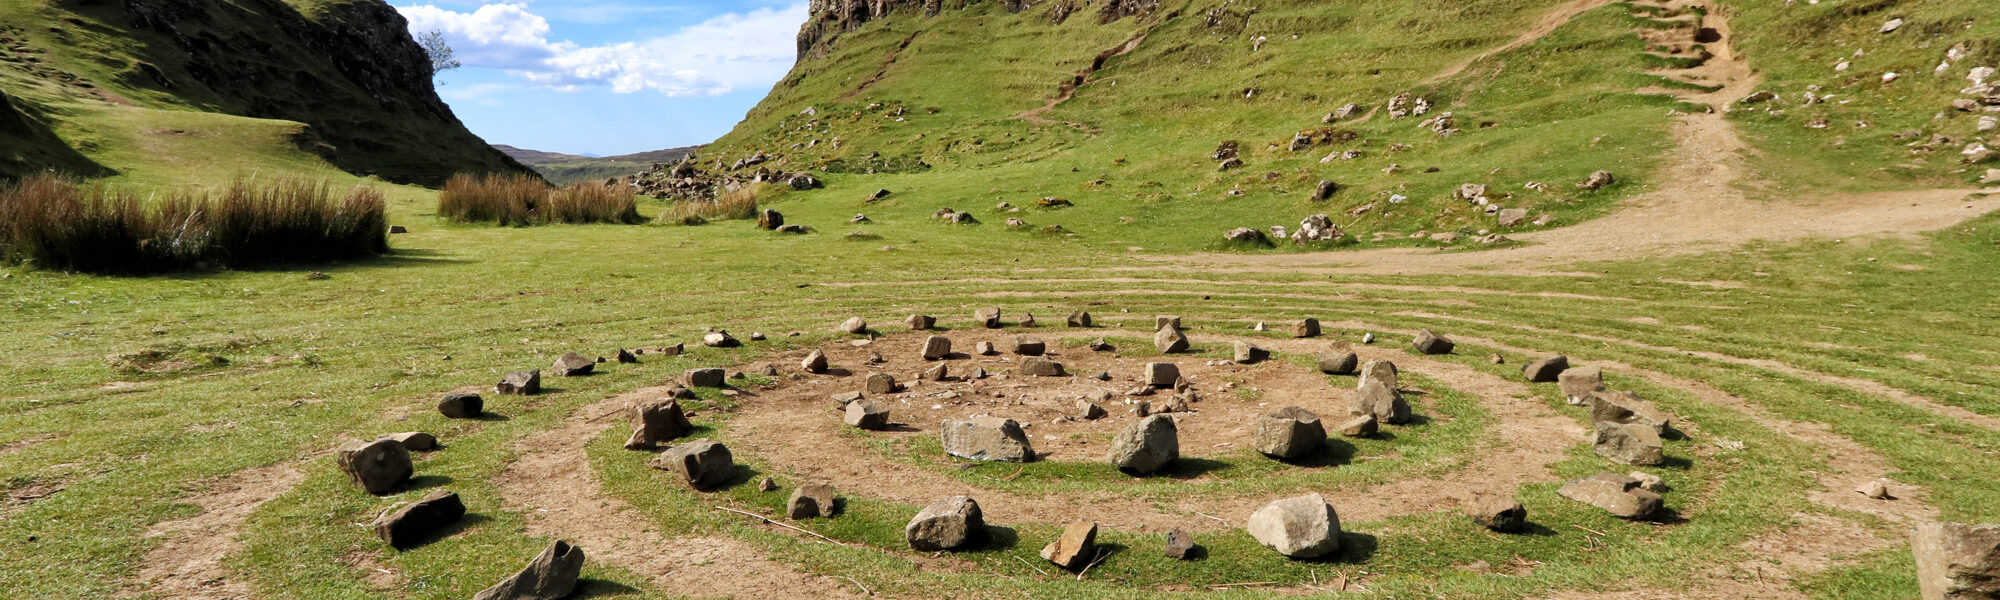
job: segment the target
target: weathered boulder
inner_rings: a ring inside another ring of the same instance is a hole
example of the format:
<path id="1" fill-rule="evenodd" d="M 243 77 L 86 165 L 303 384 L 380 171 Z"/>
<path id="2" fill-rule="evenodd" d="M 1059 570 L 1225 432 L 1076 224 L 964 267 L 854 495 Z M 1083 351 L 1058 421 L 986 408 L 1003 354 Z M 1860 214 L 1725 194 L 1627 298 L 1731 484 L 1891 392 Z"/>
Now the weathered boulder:
<path id="1" fill-rule="evenodd" d="M 1428 329 L 1423 329 L 1413 340 L 1413 345 L 1422 353 L 1428 355 L 1438 355 L 1451 353 L 1455 346 L 1454 342 Z"/>
<path id="2" fill-rule="evenodd" d="M 408 481 L 413 473 L 413 463 L 410 452 L 400 443 L 387 437 L 370 441 L 355 440 L 347 442 L 336 449 L 336 461 L 339 468 L 357 485 L 372 494 L 383 494 L 393 491 Z"/>
<path id="3" fill-rule="evenodd" d="M 787 517 L 794 520 L 813 518 L 830 518 L 835 516 L 837 498 L 835 491 L 829 484 L 806 484 L 796 488 L 787 503 Z"/>
<path id="4" fill-rule="evenodd" d="M 537 394 L 541 391 L 540 370 L 527 370 L 508 373 L 494 388 L 497 393 L 503 395 L 532 395 Z"/>
<path id="5" fill-rule="evenodd" d="M 867 376 L 864 389 L 869 394 L 881 395 L 894 393 L 898 387 L 893 375 L 877 372 Z"/>
<path id="6" fill-rule="evenodd" d="M 934 335 L 926 338 L 922 351 L 922 359 L 927 360 L 940 360 L 950 356 L 952 343 L 948 337 Z"/>
<path id="7" fill-rule="evenodd" d="M 1662 500 L 1659 495 L 1640 487 L 1639 481 L 1607 471 L 1592 476 L 1569 481 L 1558 490 L 1558 494 L 1566 498 L 1595 506 L 1621 518 L 1638 519 L 1648 517 L 1661 508 Z"/>
<path id="8" fill-rule="evenodd" d="M 569 596 L 574 592 L 585 558 L 584 551 L 566 542 L 559 540 L 554 542 L 519 572 L 475 595 L 473 600 L 558 600 Z"/>
<path id="9" fill-rule="evenodd" d="M 1174 529 L 1167 533 L 1164 549 L 1165 555 L 1169 558 L 1180 560 L 1190 560 L 1194 558 L 1196 545 L 1190 534 L 1180 529 Z"/>
<path id="10" fill-rule="evenodd" d="M 988 329 L 998 329 L 1002 327 L 1001 320 L 1001 309 L 997 307 L 988 307 L 975 310 L 974 320 L 982 327 Z"/>
<path id="11" fill-rule="evenodd" d="M 906 320 L 906 324 L 913 330 L 921 331 L 935 328 L 935 318 L 931 316 L 912 314 Z"/>
<path id="12" fill-rule="evenodd" d="M 822 350 L 815 349 L 804 358 L 800 364 L 802 370 L 808 373 L 817 374 L 821 374 L 826 372 L 830 366 L 828 358 Z"/>
<path id="13" fill-rule="evenodd" d="M 1233 361 L 1239 364 L 1254 364 L 1268 360 L 1270 354 L 1268 350 L 1243 341 L 1235 341 L 1233 345 Z"/>
<path id="14" fill-rule="evenodd" d="M 1317 493 L 1275 501 L 1254 512 L 1248 520 L 1247 530 L 1259 543 L 1285 556 L 1293 558 L 1315 558 L 1339 551 L 1341 530 L 1336 510 Z"/>
<path id="15" fill-rule="evenodd" d="M 1062 535 L 1056 540 L 1047 545 L 1040 553 L 1043 558 L 1062 568 L 1072 570 L 1081 569 L 1091 562 L 1097 553 L 1095 542 L 1098 527 L 1096 523 L 1087 521 L 1077 521 L 1066 526 Z"/>
<path id="16" fill-rule="evenodd" d="M 1487 495 L 1476 498 L 1465 506 L 1466 515 L 1476 523 L 1491 530 L 1506 533 L 1521 532 L 1527 525 L 1526 516 L 1528 511 L 1517 501 L 1507 497 Z"/>
<path id="17" fill-rule="evenodd" d="M 736 472 L 732 454 L 723 444 L 707 438 L 700 438 L 671 447 L 648 463 L 651 467 L 672 472 L 696 490 L 709 490 L 727 482 Z"/>
<path id="18" fill-rule="evenodd" d="M 1588 403 L 1591 409 L 1591 422 L 1606 422 L 1642 425 L 1652 430 L 1656 435 L 1664 435 L 1671 422 L 1671 418 L 1635 394 L 1624 391 L 1600 391 L 1589 396 Z"/>
<path id="19" fill-rule="evenodd" d="M 580 376 L 592 373 L 596 364 L 594 360 L 572 352 L 564 354 L 555 361 L 551 368 L 551 372 L 558 376 Z"/>
<path id="20" fill-rule="evenodd" d="M 863 399 L 846 404 L 844 422 L 849 425 L 863 430 L 877 430 L 886 429 L 890 422 L 890 410 L 886 405 L 869 399 Z"/>
<path id="21" fill-rule="evenodd" d="M 1295 323 L 1292 327 L 1292 334 L 1294 338 L 1306 338 L 1317 337 L 1321 335 L 1321 323 L 1315 318 L 1307 318 Z"/>
<path id="22" fill-rule="evenodd" d="M 1327 435 L 1318 415 L 1300 407 L 1289 406 L 1267 413 L 1259 417 L 1254 430 L 1253 441 L 1257 450 L 1265 455 L 1288 460 L 1304 457 L 1321 448 L 1325 443 Z"/>
<path id="23" fill-rule="evenodd" d="M 1023 375 L 1041 377 L 1057 377 L 1065 375 L 1064 366 L 1060 363 L 1043 356 L 1030 356 L 1023 359 L 1020 363 L 1020 371 Z"/>
<path id="24" fill-rule="evenodd" d="M 1364 383 L 1357 392 L 1351 410 L 1352 415 L 1373 415 L 1379 423 L 1398 425 L 1410 423 L 1413 411 L 1408 403 L 1397 390 L 1390 388 L 1379 381 L 1370 380 Z"/>
<path id="25" fill-rule="evenodd" d="M 1189 339 L 1176 327 L 1165 327 L 1157 330 L 1154 336 L 1154 343 L 1157 351 L 1162 354 L 1184 353 L 1190 349 Z"/>
<path id="26" fill-rule="evenodd" d="M 1373 414 L 1367 414 L 1350 418 L 1340 426 L 1340 434 L 1346 437 L 1363 438 L 1375 436 L 1379 429 L 1379 422 Z"/>
<path id="27" fill-rule="evenodd" d="M 1528 381 L 1545 383 L 1558 381 L 1561 373 L 1569 368 L 1569 363 L 1567 357 L 1561 355 L 1552 357 L 1535 360 L 1525 365 L 1522 371 L 1524 376 Z"/>
<path id="28" fill-rule="evenodd" d="M 1357 383 L 1357 389 L 1365 388 L 1370 382 L 1378 382 L 1392 390 L 1399 389 L 1399 371 L 1394 363 L 1386 360 L 1370 360 L 1362 365 Z"/>
<path id="29" fill-rule="evenodd" d="M 444 416 L 450 418 L 475 418 L 481 415 L 483 411 L 483 398 L 477 393 L 454 392 L 446 394 L 438 403 L 438 410 Z"/>
<path id="30" fill-rule="evenodd" d="M 976 501 L 966 496 L 954 496 L 932 503 L 920 511 L 905 527 L 906 540 L 913 550 L 928 552 L 952 550 L 962 547 L 984 534 L 983 515 Z"/>
<path id="31" fill-rule="evenodd" d="M 967 459 L 1008 462 L 1027 462 L 1033 459 L 1034 453 L 1024 430 L 1014 420 L 992 416 L 975 416 L 969 418 L 944 421 L 940 428 L 943 449 L 949 455 Z"/>
<path id="32" fill-rule="evenodd" d="M 410 451 L 426 451 L 435 449 L 437 445 L 437 438 L 431 434 L 423 432 L 405 432 L 387 435 L 386 439 L 394 441 Z"/>
<path id="33" fill-rule="evenodd" d="M 1562 371 L 1558 376 L 1558 382 L 1561 390 L 1571 405 L 1583 405 L 1592 394 L 1605 390 L 1600 367 L 1588 366 L 1572 368 Z"/>
<path id="34" fill-rule="evenodd" d="M 727 374 L 725 370 L 720 368 L 697 368 L 686 371 L 684 375 L 685 384 L 691 388 L 720 388 L 725 386 Z"/>
<path id="35" fill-rule="evenodd" d="M 865 334 L 868 330 L 868 324 L 866 320 L 861 317 L 856 316 L 848 319 L 838 326 L 838 330 L 846 333 L 855 334 Z"/>
<path id="36" fill-rule="evenodd" d="M 1066 321 L 1067 326 L 1073 328 L 1088 328 L 1093 327 L 1092 316 L 1086 311 L 1078 310 L 1069 315 Z"/>
<path id="37" fill-rule="evenodd" d="M 1598 456 L 1623 464 L 1644 466 L 1657 465 L 1664 462 L 1663 445 L 1658 434 L 1642 424 L 1600 421 L 1595 423 L 1595 434 L 1593 450 Z"/>
<path id="38" fill-rule="evenodd" d="M 1154 388 L 1170 388 L 1175 386 L 1181 378 L 1178 368 L 1174 363 L 1158 362 L 1145 364 L 1144 375 L 1147 385 Z"/>
<path id="39" fill-rule="evenodd" d="M 1920 592 L 1924 600 L 1988 600 L 2000 597 L 2000 524 L 1966 524 L 1942 522 L 1919 524 L 1911 540 Z"/>
<path id="40" fill-rule="evenodd" d="M 648 450 L 656 448 L 662 444 L 692 434 L 694 428 L 676 399 L 666 398 L 640 402 L 632 406 L 630 420 L 633 425 L 633 431 L 624 447 L 631 450 Z"/>
<path id="41" fill-rule="evenodd" d="M 1172 418 L 1164 415 L 1153 415 L 1145 418 L 1124 429 L 1112 440 L 1108 460 L 1118 468 L 1141 474 L 1150 474 L 1164 467 L 1179 456 L 1179 448 L 1177 428 Z"/>
<path id="42" fill-rule="evenodd" d="M 1356 373 L 1359 363 L 1359 356 L 1353 352 L 1343 349 L 1328 349 L 1316 354 L 1316 366 L 1322 373 L 1334 375 L 1348 375 Z"/>
<path id="43" fill-rule="evenodd" d="M 1031 338 L 1024 336 L 1014 338 L 1013 345 L 1013 351 L 1017 354 L 1028 356 L 1038 356 L 1044 354 L 1047 348 L 1046 343 L 1040 340 Z"/>
<path id="44" fill-rule="evenodd" d="M 398 550 L 410 548 L 449 525 L 458 521 L 466 514 L 466 508 L 456 493 L 444 490 L 436 490 L 414 502 L 397 504 L 385 511 L 372 522 L 371 526 L 376 536 Z"/>

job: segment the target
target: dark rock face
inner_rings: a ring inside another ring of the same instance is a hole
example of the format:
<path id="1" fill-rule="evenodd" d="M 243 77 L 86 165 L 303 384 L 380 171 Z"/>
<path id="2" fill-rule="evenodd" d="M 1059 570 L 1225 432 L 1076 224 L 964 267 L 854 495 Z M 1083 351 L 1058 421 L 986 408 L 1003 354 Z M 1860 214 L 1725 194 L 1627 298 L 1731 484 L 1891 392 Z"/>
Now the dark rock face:
<path id="1" fill-rule="evenodd" d="M 704 438 L 674 446 L 649 462 L 649 466 L 675 473 L 696 490 L 710 490 L 727 481 L 736 471 L 732 454 L 723 444 Z"/>
<path id="2" fill-rule="evenodd" d="M 337 466 L 356 484 L 372 494 L 383 494 L 394 490 L 407 482 L 413 473 L 413 463 L 410 453 L 401 443 L 389 438 L 382 438 L 372 441 L 351 441 L 339 447 L 336 451 Z"/>
<path id="3" fill-rule="evenodd" d="M 983 514 L 977 502 L 971 498 L 963 496 L 955 496 L 937 501 L 920 511 L 905 527 L 906 540 L 913 550 L 928 552 L 957 549 L 977 539 L 984 531 Z"/>
<path id="4" fill-rule="evenodd" d="M 508 373 L 495 387 L 497 393 L 504 395 L 530 395 L 539 394 L 541 387 L 540 369 Z"/>
<path id="5" fill-rule="evenodd" d="M 399 550 L 412 547 L 432 534 L 461 519 L 466 513 L 466 508 L 456 493 L 439 489 L 412 503 L 398 505 L 377 518 L 372 524 L 375 535 Z"/>
<path id="6" fill-rule="evenodd" d="M 585 558 L 584 551 L 564 541 L 559 540 L 554 542 L 519 572 L 474 596 L 474 600 L 557 600 L 568 596 L 574 592 Z"/>
<path id="7" fill-rule="evenodd" d="M 982 0 L 811 0 L 809 7 L 810 18 L 796 38 L 799 59 L 824 58 L 842 33 L 854 30 L 865 24 L 899 12 L 911 15 L 934 16 L 946 8 L 964 9 Z M 1159 9 L 1160 0 L 1108 0 L 1098 7 L 1097 23 L 1106 24 L 1129 17 L 1147 18 Z M 1052 22 L 1059 23 L 1067 19 L 1076 9 L 1076 3 L 1066 0 L 1055 2 L 1046 16 Z M 1010 13 L 1017 13 L 1044 3 L 1040 0 L 1000 0 Z"/>
<path id="8" fill-rule="evenodd" d="M 438 408 L 441 414 L 450 418 L 476 418 L 483 412 L 483 400 L 481 396 L 475 393 L 451 393 L 446 395 L 439 401 Z"/>
<path id="9" fill-rule="evenodd" d="M 1968 600 L 2000 597 L 2000 525 L 1989 524 L 1975 525 L 1952 523 L 1926 523 L 1918 526 L 1911 540 L 1920 590 L 1924 600 Z"/>
<path id="10" fill-rule="evenodd" d="M 1469 518 L 1477 524 L 1497 532 L 1510 533 L 1519 532 L 1526 528 L 1527 510 L 1517 501 L 1507 498 L 1495 496 L 1487 496 L 1474 500 L 1465 507 L 1465 511 Z"/>
<path id="11" fill-rule="evenodd" d="M 634 450 L 653 449 L 666 442 L 688 435 L 693 432 L 693 426 L 676 400 L 671 398 L 640 402 L 631 408 L 631 420 L 635 429 L 623 447 Z"/>

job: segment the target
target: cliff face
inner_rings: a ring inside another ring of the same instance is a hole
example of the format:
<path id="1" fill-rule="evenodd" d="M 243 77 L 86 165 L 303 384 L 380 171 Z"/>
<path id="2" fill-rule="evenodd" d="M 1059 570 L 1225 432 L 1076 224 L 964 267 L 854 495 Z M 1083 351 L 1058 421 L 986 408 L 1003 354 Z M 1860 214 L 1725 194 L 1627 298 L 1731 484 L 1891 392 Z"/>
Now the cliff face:
<path id="1" fill-rule="evenodd" d="M 824 58 L 839 34 L 853 30 L 868 22 L 885 17 L 896 11 L 918 11 L 925 16 L 935 16 L 947 8 L 959 10 L 987 1 L 999 1 L 1009 12 L 1017 13 L 1041 6 L 1050 22 L 1060 24 L 1080 10 L 1098 2 L 1094 0 L 811 0 L 808 7 L 811 17 L 803 27 L 798 38 L 799 58 L 804 59 L 809 57 Z M 1128 17 L 1148 15 L 1158 8 L 1160 0 L 1103 0 L 1097 7 L 1097 18 L 1100 23 L 1108 23 Z"/>

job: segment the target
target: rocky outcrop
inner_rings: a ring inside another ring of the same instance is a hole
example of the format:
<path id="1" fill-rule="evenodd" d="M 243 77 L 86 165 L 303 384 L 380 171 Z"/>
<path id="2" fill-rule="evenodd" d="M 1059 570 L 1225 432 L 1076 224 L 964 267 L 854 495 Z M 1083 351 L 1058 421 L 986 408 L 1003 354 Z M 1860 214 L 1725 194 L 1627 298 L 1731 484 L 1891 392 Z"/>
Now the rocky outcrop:
<path id="1" fill-rule="evenodd" d="M 1078 10 L 1075 2 L 1068 0 L 1049 2 L 1042 0 L 811 0 L 809 6 L 810 18 L 802 27 L 797 39 L 798 57 L 802 59 L 826 57 L 840 34 L 857 29 L 867 23 L 898 13 L 932 17 L 946 9 L 961 10 L 986 2 L 999 1 L 1009 12 L 1018 13 L 1046 3 L 1051 5 L 1046 16 L 1051 23 L 1062 23 Z M 1159 10 L 1160 0 L 1108 0 L 1097 6 L 1097 23 L 1106 24 L 1129 17 L 1147 18 Z"/>

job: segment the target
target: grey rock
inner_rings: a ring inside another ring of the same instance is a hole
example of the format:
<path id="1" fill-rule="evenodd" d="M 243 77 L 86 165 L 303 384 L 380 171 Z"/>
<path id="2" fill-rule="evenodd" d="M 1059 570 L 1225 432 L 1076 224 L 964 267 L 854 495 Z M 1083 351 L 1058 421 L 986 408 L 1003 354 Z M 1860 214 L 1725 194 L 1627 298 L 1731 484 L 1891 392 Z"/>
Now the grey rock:
<path id="1" fill-rule="evenodd" d="M 395 490 L 409 480 L 414 470 L 410 452 L 400 443 L 387 437 L 371 441 L 351 440 L 336 449 L 336 462 L 341 471 L 347 475 L 351 481 L 371 494 L 384 494 Z"/>
<path id="2" fill-rule="evenodd" d="M 648 450 L 656 448 L 665 443 L 691 434 L 694 428 L 676 399 L 667 398 L 639 402 L 631 408 L 630 420 L 634 430 L 623 447 L 632 450 Z"/>
<path id="3" fill-rule="evenodd" d="M 519 572 L 475 595 L 473 600 L 557 600 L 567 597 L 574 592 L 585 558 L 584 551 L 566 542 L 559 540 L 554 542 Z"/>
<path id="4" fill-rule="evenodd" d="M 1545 383 L 1552 382 L 1558 382 L 1561 374 L 1569 368 L 1569 362 L 1566 356 L 1554 356 L 1533 361 L 1523 366 L 1523 375 L 1528 381 Z"/>
<path id="5" fill-rule="evenodd" d="M 1092 316 L 1086 311 L 1079 310 L 1069 315 L 1066 321 L 1066 326 L 1073 328 L 1089 328 L 1094 326 Z"/>
<path id="6" fill-rule="evenodd" d="M 716 368 L 698 368 L 685 371 L 684 380 L 687 386 L 691 388 L 720 388 L 725 386 L 727 374 L 724 369 Z"/>
<path id="7" fill-rule="evenodd" d="M 1518 501 L 1500 496 L 1483 496 L 1475 499 L 1466 505 L 1465 512 L 1472 521 L 1495 532 L 1514 533 L 1525 530 L 1527 511 Z"/>
<path id="8" fill-rule="evenodd" d="M 940 360 L 950 356 L 952 343 L 948 337 L 934 335 L 926 338 L 922 351 L 922 359 L 927 360 Z"/>
<path id="9" fill-rule="evenodd" d="M 2000 525 L 1937 522 L 1919 524 L 1911 540 L 1920 592 L 1924 600 L 1988 600 L 2000 597 Z"/>
<path id="10" fill-rule="evenodd" d="M 1064 366 L 1060 363 L 1043 356 L 1030 356 L 1023 359 L 1020 363 L 1020 371 L 1023 375 L 1041 377 L 1056 377 L 1065 375 Z"/>
<path id="11" fill-rule="evenodd" d="M 1645 466 L 1658 465 L 1664 462 L 1663 445 L 1658 434 L 1644 425 L 1600 421 L 1595 423 L 1595 436 L 1592 449 L 1598 456 L 1624 464 Z"/>
<path id="12" fill-rule="evenodd" d="M 447 394 L 438 402 L 438 410 L 444 416 L 450 418 L 475 418 L 481 415 L 483 411 L 483 399 L 479 394 L 471 393 L 456 392 Z"/>
<path id="13" fill-rule="evenodd" d="M 1378 382 L 1392 390 L 1399 389 L 1399 371 L 1394 363 L 1386 360 L 1370 360 L 1363 364 L 1357 384 L 1357 389 L 1364 388 L 1371 382 Z"/>
<path id="14" fill-rule="evenodd" d="M 1186 335 L 1174 326 L 1158 329 L 1154 336 L 1154 343 L 1157 351 L 1162 354 L 1186 353 L 1190 348 L 1190 342 Z"/>
<path id="15" fill-rule="evenodd" d="M 1144 375 L 1147 385 L 1154 388 L 1167 388 L 1174 387 L 1181 378 L 1177 365 L 1173 363 L 1161 362 L 1147 363 L 1144 369 Z"/>
<path id="16" fill-rule="evenodd" d="M 921 331 L 935 328 L 935 318 L 927 315 L 918 315 L 912 314 L 906 320 L 906 324 L 913 330 Z"/>
<path id="17" fill-rule="evenodd" d="M 414 547 L 435 533 L 463 518 L 466 513 L 466 508 L 456 493 L 444 490 L 435 490 L 415 502 L 400 504 L 392 507 L 379 516 L 371 523 L 371 527 L 377 537 L 398 550 Z"/>
<path id="18" fill-rule="evenodd" d="M 1239 364 L 1254 364 L 1268 360 L 1270 354 L 1268 350 L 1243 341 L 1235 341 L 1233 345 L 1233 361 Z"/>
<path id="19" fill-rule="evenodd" d="M 1275 501 L 1253 513 L 1248 522 L 1247 530 L 1259 543 L 1285 556 L 1293 558 L 1317 558 L 1340 550 L 1341 527 L 1336 511 L 1321 495 L 1317 493 Z"/>
<path id="20" fill-rule="evenodd" d="M 1316 355 L 1316 367 L 1323 373 L 1333 375 L 1351 375 L 1356 373 L 1359 363 L 1359 356 L 1353 352 L 1342 350 L 1325 350 Z"/>
<path id="21" fill-rule="evenodd" d="M 997 307 L 990 307 L 988 308 L 982 308 L 975 311 L 974 320 L 982 327 L 988 329 L 998 329 L 1002 327 L 1001 320 L 1001 309 Z"/>
<path id="22" fill-rule="evenodd" d="M 1398 391 L 1390 388 L 1378 381 L 1367 381 L 1357 391 L 1351 414 L 1358 415 L 1373 415 L 1381 423 L 1395 425 L 1408 424 L 1412 418 L 1411 407 Z"/>
<path id="23" fill-rule="evenodd" d="M 1083 568 L 1092 561 L 1097 553 L 1095 542 L 1098 528 L 1096 523 L 1087 521 L 1077 521 L 1066 526 L 1062 535 L 1043 549 L 1040 556 L 1063 569 L 1075 570 Z"/>
<path id="24" fill-rule="evenodd" d="M 1309 338 L 1321 336 L 1321 324 L 1316 318 L 1307 318 L 1295 323 L 1292 327 L 1292 334 L 1294 338 Z"/>
<path id="25" fill-rule="evenodd" d="M 1566 498 L 1595 506 L 1621 518 L 1638 519 L 1647 517 L 1658 511 L 1663 502 L 1659 495 L 1641 488 L 1636 480 L 1610 472 L 1603 472 L 1593 476 L 1569 481 L 1558 490 L 1558 494 Z"/>
<path id="26" fill-rule="evenodd" d="M 863 399 L 846 404 L 844 422 L 849 425 L 863 430 L 879 430 L 886 429 L 890 422 L 890 412 L 887 406 L 873 400 Z"/>
<path id="27" fill-rule="evenodd" d="M 897 386 L 895 378 L 891 374 L 877 372 L 867 376 L 865 384 L 865 391 L 869 394 L 883 395 L 895 393 Z"/>
<path id="28" fill-rule="evenodd" d="M 1079 420 L 1094 420 L 1102 418 L 1107 415 L 1106 411 L 1098 404 L 1085 400 L 1079 400 L 1076 404 L 1076 411 L 1074 416 Z"/>
<path id="29" fill-rule="evenodd" d="M 823 351 L 816 349 L 810 353 L 801 362 L 801 369 L 807 373 L 818 374 L 825 373 L 829 367 L 829 360 Z"/>
<path id="30" fill-rule="evenodd" d="M 829 484 L 808 484 L 797 487 L 787 502 L 787 517 L 794 520 L 813 518 L 831 518 L 835 516 L 837 498 L 835 491 Z"/>
<path id="31" fill-rule="evenodd" d="M 1604 390 L 1601 368 L 1592 366 L 1571 368 L 1563 371 L 1558 375 L 1558 382 L 1561 390 L 1571 405 L 1582 405 L 1586 403 L 1588 398 L 1597 392 Z"/>
<path id="32" fill-rule="evenodd" d="M 537 394 L 541 391 L 540 370 L 528 370 L 508 373 L 495 387 L 495 391 L 502 395 L 532 395 Z"/>
<path id="33" fill-rule="evenodd" d="M 595 365 L 595 361 L 575 353 L 566 353 L 555 361 L 551 368 L 551 372 L 559 376 L 576 376 L 587 375 L 593 372 Z"/>
<path id="34" fill-rule="evenodd" d="M 1428 329 L 1424 329 L 1413 339 L 1413 344 L 1421 353 L 1429 355 L 1451 354 L 1455 346 L 1454 342 Z"/>
<path id="35" fill-rule="evenodd" d="M 1600 391 L 1590 395 L 1587 402 L 1591 409 L 1591 422 L 1606 422 L 1642 425 L 1652 430 L 1655 435 L 1664 435 L 1671 424 L 1671 418 L 1634 393 L 1621 391 Z"/>
<path id="36" fill-rule="evenodd" d="M 966 496 L 954 496 L 934 502 L 920 511 L 905 527 L 906 540 L 913 550 L 925 552 L 945 551 L 964 547 L 984 533 L 983 515 L 976 501 Z"/>
<path id="37" fill-rule="evenodd" d="M 1180 529 L 1175 529 L 1166 534 L 1165 555 L 1169 558 L 1180 560 L 1190 560 L 1194 558 L 1196 545 L 1190 534 Z"/>
<path id="38" fill-rule="evenodd" d="M 1321 448 L 1325 443 L 1327 435 L 1318 415 L 1298 406 L 1289 406 L 1267 413 L 1259 417 L 1254 430 L 1253 441 L 1257 450 L 1265 455 L 1288 460 L 1302 458 Z"/>
<path id="39" fill-rule="evenodd" d="M 1373 414 L 1354 416 L 1342 424 L 1339 430 L 1340 434 L 1346 437 L 1359 438 L 1373 437 L 1379 431 L 1379 422 Z"/>
<path id="40" fill-rule="evenodd" d="M 868 324 L 866 320 L 858 316 L 849 318 L 838 327 L 838 330 L 844 332 L 852 334 L 865 334 L 868 330 Z"/>
<path id="41" fill-rule="evenodd" d="M 700 438 L 671 447 L 648 463 L 651 467 L 672 472 L 696 490 L 710 490 L 726 482 L 736 473 L 732 455 L 725 445 L 707 438 Z"/>
<path id="42" fill-rule="evenodd" d="M 1118 468 L 1142 474 L 1150 474 L 1166 466 L 1180 455 L 1177 428 L 1172 418 L 1164 415 L 1155 415 L 1146 417 L 1123 430 L 1112 440 L 1108 460 Z"/>
<path id="43" fill-rule="evenodd" d="M 1034 453 L 1025 432 L 1018 423 L 1010 419 L 990 416 L 976 416 L 968 418 L 944 421 L 940 428 L 943 449 L 951 456 L 975 460 L 1010 462 L 1027 462 L 1033 459 Z"/>
<path id="44" fill-rule="evenodd" d="M 1017 354 L 1029 356 L 1038 356 L 1044 354 L 1047 348 L 1044 341 L 1023 336 L 1015 338 L 1013 345 L 1013 351 Z"/>

